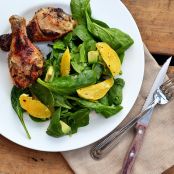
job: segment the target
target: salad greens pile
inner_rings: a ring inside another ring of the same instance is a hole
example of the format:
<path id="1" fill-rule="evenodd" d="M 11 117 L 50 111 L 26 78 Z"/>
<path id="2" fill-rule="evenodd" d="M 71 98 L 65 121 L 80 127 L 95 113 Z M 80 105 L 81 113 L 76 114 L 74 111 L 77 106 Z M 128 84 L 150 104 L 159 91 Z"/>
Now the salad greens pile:
<path id="1" fill-rule="evenodd" d="M 91 101 L 80 98 L 76 92 L 77 89 L 95 84 L 104 80 L 108 77 L 112 77 L 111 73 L 100 58 L 95 61 L 88 60 L 88 53 L 91 51 L 96 51 L 96 42 L 105 42 L 116 51 L 122 63 L 125 51 L 133 44 L 132 38 L 127 34 L 116 28 L 111 28 L 105 23 L 99 20 L 93 19 L 90 4 L 90 0 L 71 0 L 70 6 L 71 8 L 72 16 L 78 23 L 75 29 L 62 38 L 54 42 L 53 45 L 48 45 L 53 49 L 48 55 L 45 61 L 44 70 L 42 77 L 38 79 L 36 83 L 32 85 L 29 89 L 24 90 L 14 87 L 11 92 L 11 99 L 12 105 L 18 116 L 29 138 L 30 137 L 23 120 L 23 114 L 24 110 L 20 107 L 19 98 L 20 94 L 24 93 L 35 97 L 50 109 L 52 113 L 49 126 L 47 130 L 47 134 L 54 137 L 59 137 L 64 135 L 76 133 L 79 127 L 85 126 L 89 124 L 89 115 L 91 110 L 94 110 L 98 113 L 107 118 L 112 116 L 119 112 L 122 108 L 121 104 L 122 100 L 122 92 L 124 85 L 124 80 L 120 78 L 114 79 L 114 84 L 104 97 L 96 101 Z M 61 58 L 67 48 L 69 48 L 71 59 L 71 70 L 69 76 L 61 76 L 60 67 Z M 41 119 L 30 116 L 32 120 L 37 122 L 48 121 L 48 119 Z M 48 71 L 51 71 L 51 78 L 46 78 Z"/>

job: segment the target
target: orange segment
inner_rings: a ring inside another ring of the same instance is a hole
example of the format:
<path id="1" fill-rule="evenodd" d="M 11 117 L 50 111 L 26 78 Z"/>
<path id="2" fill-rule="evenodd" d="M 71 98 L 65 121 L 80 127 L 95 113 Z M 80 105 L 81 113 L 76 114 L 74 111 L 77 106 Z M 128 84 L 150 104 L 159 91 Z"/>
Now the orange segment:
<path id="1" fill-rule="evenodd" d="M 108 79 L 102 82 L 86 87 L 78 89 L 77 92 L 79 96 L 79 97 L 90 100 L 96 100 L 100 99 L 106 95 L 106 94 L 113 85 L 114 84 L 114 80 L 115 79 L 111 78 L 109 79 Z"/>
<path id="2" fill-rule="evenodd" d="M 27 94 L 22 94 L 19 98 L 20 103 L 21 107 L 25 110 L 32 116 L 38 118 L 50 118 L 51 116 L 51 112 L 48 108 L 47 106 L 46 106 L 38 100 L 34 99 L 33 100 L 31 96 L 30 98 Z"/>
<path id="3" fill-rule="evenodd" d="M 100 42 L 96 44 L 96 46 L 103 60 L 104 61 L 111 72 L 113 76 L 118 75 L 120 73 L 121 69 L 121 62 L 117 54 L 108 44 L 103 42 Z"/>
<path id="4" fill-rule="evenodd" d="M 67 48 L 64 53 L 61 60 L 60 67 L 61 76 L 65 76 L 69 75 L 70 71 L 70 53 L 68 48 Z"/>

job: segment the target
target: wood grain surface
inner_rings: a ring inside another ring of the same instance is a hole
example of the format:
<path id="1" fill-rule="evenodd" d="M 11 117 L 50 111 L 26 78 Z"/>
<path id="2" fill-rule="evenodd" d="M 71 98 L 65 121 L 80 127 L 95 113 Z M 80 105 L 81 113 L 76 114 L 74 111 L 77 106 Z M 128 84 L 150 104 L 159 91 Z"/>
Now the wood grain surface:
<path id="1" fill-rule="evenodd" d="M 50 153 L 37 151 L 25 148 L 14 143 L 8 140 L 1 136 L 0 137 L 0 174 L 70 174 L 74 173 L 72 171 L 60 153 Z"/>
<path id="2" fill-rule="evenodd" d="M 138 25 L 143 40 L 146 44 L 151 53 L 163 54 L 170 55 L 174 55 L 174 4 L 174 0 L 122 0 L 122 1 L 127 7 L 133 16 L 135 20 Z"/>
<path id="3" fill-rule="evenodd" d="M 174 0 L 122 0 L 131 12 L 135 19 L 139 27 L 143 40 L 149 49 L 151 53 L 161 54 L 174 55 Z M 72 171 L 60 153 L 49 153 L 32 150 L 19 146 L 14 143 L 9 141 L 0 135 L 0 174 L 62 174 L 72 174 Z M 174 174 L 174 167 L 172 167 L 162 174 Z M 169 76 L 174 76 L 174 67 L 170 67 L 169 72 L 168 71 Z"/>
<path id="4" fill-rule="evenodd" d="M 172 78 L 173 76 L 174 78 L 174 66 L 170 66 L 168 70 L 168 76 Z"/>

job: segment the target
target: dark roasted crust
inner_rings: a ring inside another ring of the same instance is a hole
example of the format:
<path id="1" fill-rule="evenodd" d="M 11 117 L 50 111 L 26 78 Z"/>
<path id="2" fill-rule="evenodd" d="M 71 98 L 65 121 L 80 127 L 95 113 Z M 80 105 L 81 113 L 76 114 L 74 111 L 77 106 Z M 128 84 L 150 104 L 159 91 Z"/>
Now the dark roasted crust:
<path id="1" fill-rule="evenodd" d="M 33 32 L 37 30 L 37 28 L 36 23 L 34 21 L 30 23 L 31 24 L 26 27 L 28 37 L 33 43 L 33 40 L 35 32 Z"/>
<path id="2" fill-rule="evenodd" d="M 5 35 L 1 35 L 0 38 L 0 48 L 4 51 L 9 51 L 10 49 L 11 42 L 12 38 L 11 34 L 3 34 Z"/>
<path id="3" fill-rule="evenodd" d="M 57 35 L 55 35 L 55 32 L 54 35 L 47 35 L 48 33 L 41 30 L 38 24 L 36 19 L 32 19 L 34 20 L 30 21 L 29 25 L 27 27 L 27 34 L 29 38 L 32 42 L 36 42 L 49 41 L 53 41 L 55 40 L 55 36 L 57 39 Z"/>
<path id="4" fill-rule="evenodd" d="M 41 32 L 37 23 L 34 18 L 32 21 L 30 21 L 29 25 L 27 27 L 27 34 L 28 36 L 32 42 L 36 41 L 40 42 L 38 41 L 42 41 L 43 40 L 39 37 L 43 35 Z"/>
<path id="5" fill-rule="evenodd" d="M 43 71 L 43 67 L 41 68 L 40 68 L 37 66 L 33 64 L 31 70 L 29 74 L 27 74 L 15 64 L 11 64 L 10 72 L 11 76 L 12 79 L 15 85 L 16 86 L 20 88 L 24 89 L 28 87 L 36 81 L 38 77 L 40 77 Z"/>

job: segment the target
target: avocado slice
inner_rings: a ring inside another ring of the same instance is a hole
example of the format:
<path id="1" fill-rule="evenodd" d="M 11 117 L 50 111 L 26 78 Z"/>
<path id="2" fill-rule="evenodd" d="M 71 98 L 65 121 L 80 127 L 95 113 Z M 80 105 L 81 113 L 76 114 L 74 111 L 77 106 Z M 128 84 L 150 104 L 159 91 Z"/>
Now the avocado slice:
<path id="1" fill-rule="evenodd" d="M 88 63 L 91 64 L 97 63 L 99 56 L 99 52 L 97 51 L 89 51 L 88 54 Z"/>
<path id="2" fill-rule="evenodd" d="M 53 66 L 49 66 L 45 77 L 45 82 L 51 82 L 53 80 L 54 76 L 54 70 Z"/>
<path id="3" fill-rule="evenodd" d="M 60 123 L 62 128 L 62 132 L 65 134 L 69 134 L 71 130 L 71 127 L 69 126 L 64 122 L 60 120 Z"/>

